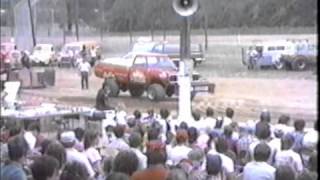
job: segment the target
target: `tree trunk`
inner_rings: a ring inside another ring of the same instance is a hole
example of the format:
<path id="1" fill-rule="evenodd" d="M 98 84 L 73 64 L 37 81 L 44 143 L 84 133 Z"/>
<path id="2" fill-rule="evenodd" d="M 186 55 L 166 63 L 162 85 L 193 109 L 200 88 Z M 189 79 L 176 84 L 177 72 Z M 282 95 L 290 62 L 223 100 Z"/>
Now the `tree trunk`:
<path id="1" fill-rule="evenodd" d="M 152 21 L 151 26 L 151 31 L 150 29 L 151 33 L 151 38 L 153 42 L 154 40 L 154 23 Z"/>
<path id="2" fill-rule="evenodd" d="M 204 17 L 204 28 L 205 42 L 205 49 L 207 52 L 208 48 L 208 31 L 207 33 L 208 29 L 208 21 L 207 12 Z"/>
<path id="3" fill-rule="evenodd" d="M 131 46 L 133 42 L 132 31 L 132 20 L 130 17 L 128 21 L 129 36 L 130 37 L 129 46 Z"/>
<path id="4" fill-rule="evenodd" d="M 76 10 L 75 14 L 76 12 L 75 22 L 76 40 L 79 41 L 79 0 L 76 0 L 75 3 L 76 3 L 75 6 L 75 12 Z"/>

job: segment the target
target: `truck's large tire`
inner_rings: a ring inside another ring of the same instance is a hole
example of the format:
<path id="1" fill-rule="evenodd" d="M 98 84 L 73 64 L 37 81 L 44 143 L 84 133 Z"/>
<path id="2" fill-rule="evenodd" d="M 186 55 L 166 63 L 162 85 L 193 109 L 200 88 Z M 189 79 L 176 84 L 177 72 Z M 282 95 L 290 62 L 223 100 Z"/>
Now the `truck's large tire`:
<path id="1" fill-rule="evenodd" d="M 175 92 L 175 87 L 173 86 L 169 86 L 166 91 L 166 94 L 168 97 L 172 97 Z"/>
<path id="2" fill-rule="evenodd" d="M 147 96 L 149 100 L 154 101 L 160 101 L 164 99 L 166 94 L 165 91 L 165 89 L 159 84 L 151 84 L 148 89 L 147 92 Z"/>
<path id="3" fill-rule="evenodd" d="M 141 97 L 144 92 L 144 88 L 143 86 L 135 85 L 130 85 L 129 88 L 130 95 L 133 97 Z"/>
<path id="4" fill-rule="evenodd" d="M 105 88 L 107 88 L 106 91 L 110 97 L 117 97 L 119 94 L 120 90 L 119 86 L 116 81 L 115 79 L 111 78 L 107 79 L 106 79 L 104 83 L 105 83 Z"/>
<path id="5" fill-rule="evenodd" d="M 308 65 L 306 59 L 306 58 L 301 57 L 297 57 L 292 63 L 291 65 L 293 70 L 300 71 L 306 70 Z"/>

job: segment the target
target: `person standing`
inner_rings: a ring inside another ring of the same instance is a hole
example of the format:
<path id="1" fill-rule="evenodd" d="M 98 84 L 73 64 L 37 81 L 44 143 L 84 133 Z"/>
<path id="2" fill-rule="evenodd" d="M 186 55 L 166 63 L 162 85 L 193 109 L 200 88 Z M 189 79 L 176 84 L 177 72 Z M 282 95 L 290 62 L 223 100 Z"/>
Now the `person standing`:
<path id="1" fill-rule="evenodd" d="M 79 67 L 79 69 L 81 77 L 81 85 L 82 89 L 88 89 L 88 79 L 91 68 L 90 64 L 85 60 L 87 59 L 82 59 L 82 62 L 80 62 Z"/>

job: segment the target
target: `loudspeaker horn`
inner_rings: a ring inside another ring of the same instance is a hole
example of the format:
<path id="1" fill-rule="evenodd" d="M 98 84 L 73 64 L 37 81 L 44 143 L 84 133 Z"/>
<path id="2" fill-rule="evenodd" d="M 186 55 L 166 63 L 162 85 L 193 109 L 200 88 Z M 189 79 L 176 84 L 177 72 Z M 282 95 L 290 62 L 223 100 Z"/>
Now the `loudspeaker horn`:
<path id="1" fill-rule="evenodd" d="M 176 13 L 182 16 L 190 16 L 195 13 L 198 9 L 199 6 L 198 1 L 199 0 L 173 0 L 173 7 Z"/>

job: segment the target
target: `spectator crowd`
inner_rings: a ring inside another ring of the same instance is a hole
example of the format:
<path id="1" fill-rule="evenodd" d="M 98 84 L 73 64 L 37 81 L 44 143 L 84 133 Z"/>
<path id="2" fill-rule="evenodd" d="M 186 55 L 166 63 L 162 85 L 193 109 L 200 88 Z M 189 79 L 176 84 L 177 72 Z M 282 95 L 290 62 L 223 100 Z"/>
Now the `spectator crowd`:
<path id="1" fill-rule="evenodd" d="M 106 125 L 104 134 L 94 129 L 85 129 L 79 128 L 58 132 L 54 138 L 45 137 L 38 123 L 30 123 L 26 128 L 22 128 L 18 122 L 10 121 L 1 123 L 1 180 L 123 180 L 259 180 L 314 180 L 318 179 L 317 164 L 317 144 L 318 138 L 317 121 L 313 128 L 307 130 L 305 120 L 299 119 L 293 120 L 287 115 L 281 115 L 276 124 L 271 124 L 271 113 L 267 111 L 262 111 L 257 121 L 238 122 L 234 117 L 234 112 L 233 108 L 227 108 L 224 116 L 220 117 L 215 116 L 215 112 L 212 108 L 208 107 L 204 116 L 197 112 L 192 113 L 194 119 L 184 122 L 171 118 L 169 109 L 161 109 L 159 115 L 150 109 L 145 117 L 137 110 L 130 116 L 126 116 L 125 121 L 114 120 Z"/>

